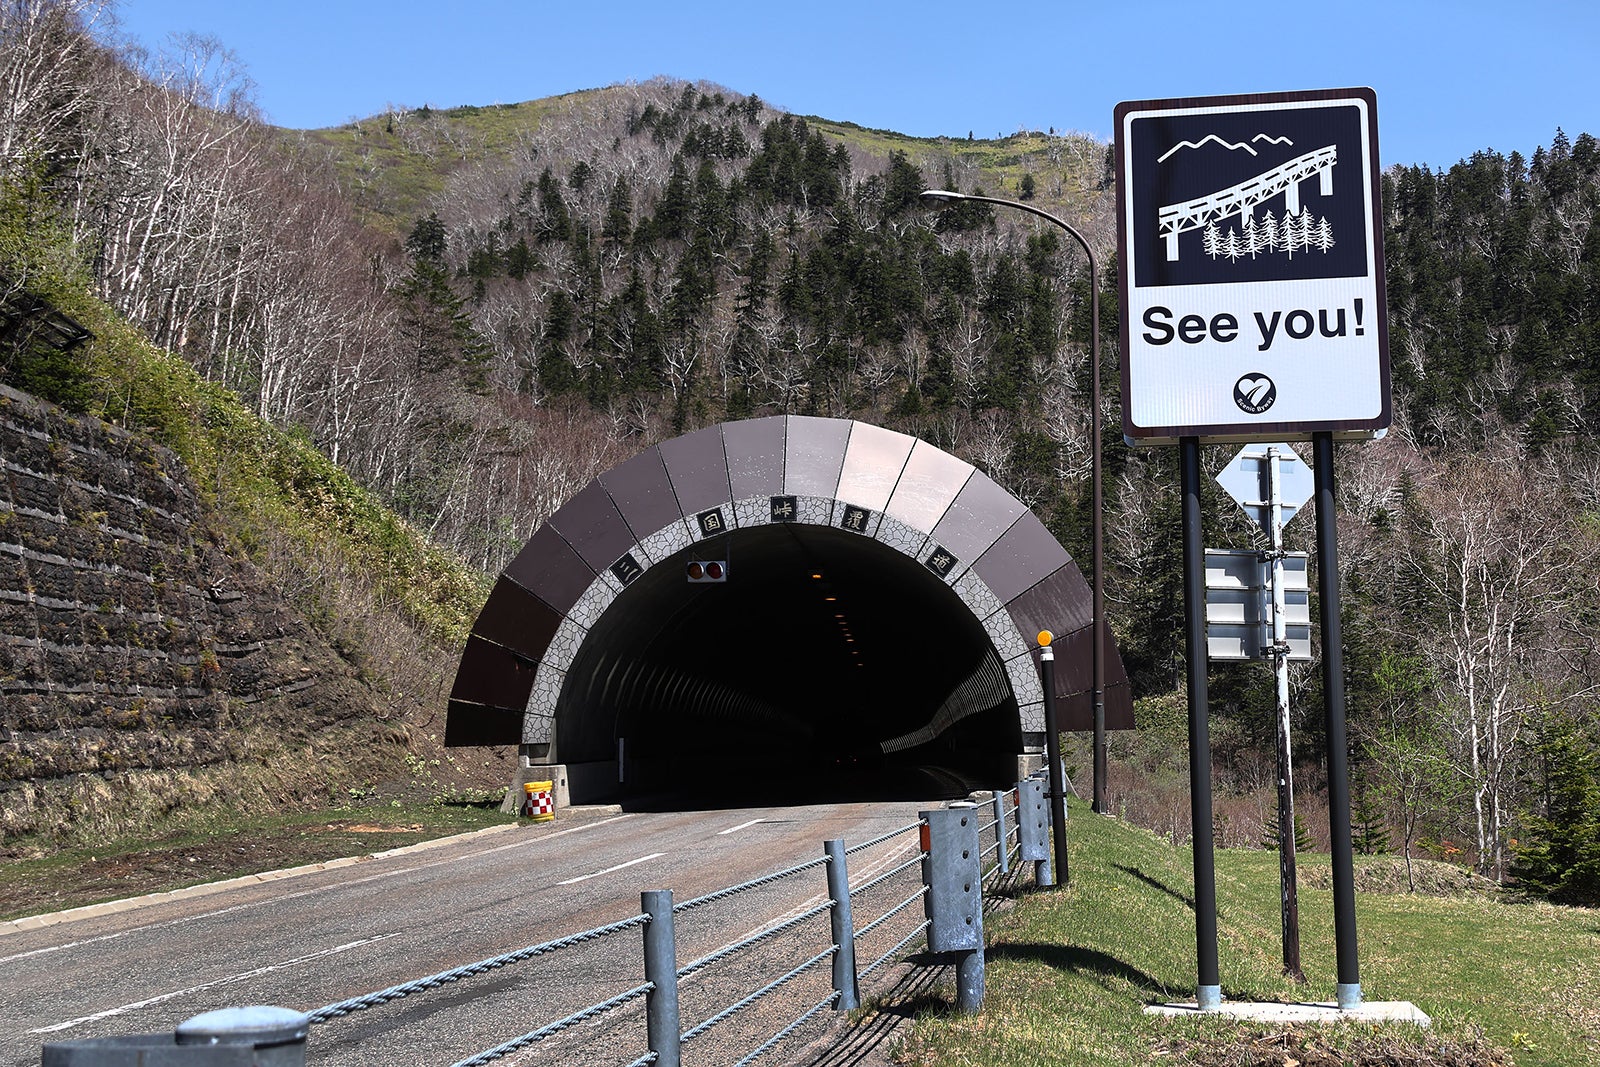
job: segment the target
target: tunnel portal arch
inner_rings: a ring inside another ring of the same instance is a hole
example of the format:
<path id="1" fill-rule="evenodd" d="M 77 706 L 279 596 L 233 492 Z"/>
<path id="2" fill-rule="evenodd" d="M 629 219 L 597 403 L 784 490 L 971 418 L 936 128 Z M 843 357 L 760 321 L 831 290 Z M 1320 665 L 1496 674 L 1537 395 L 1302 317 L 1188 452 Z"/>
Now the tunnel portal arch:
<path id="1" fill-rule="evenodd" d="M 1037 751 L 1043 737 L 1042 691 L 1031 650 L 1041 628 L 1057 633 L 1057 709 L 1062 730 L 1090 728 L 1091 593 L 1075 563 L 1030 510 L 973 466 L 918 439 L 866 423 L 804 416 L 775 416 L 716 425 L 654 446 L 594 479 L 538 529 L 498 579 L 466 642 L 448 705 L 446 745 L 518 745 L 541 760 L 586 763 L 614 759 L 617 738 L 670 748 L 674 737 L 705 750 L 765 743 L 837 758 L 890 754 L 931 744 Z M 1131 701 L 1121 659 L 1105 636 L 1107 726 L 1132 727 Z M 693 558 L 726 560 L 724 583 L 690 584 L 684 566 Z"/>

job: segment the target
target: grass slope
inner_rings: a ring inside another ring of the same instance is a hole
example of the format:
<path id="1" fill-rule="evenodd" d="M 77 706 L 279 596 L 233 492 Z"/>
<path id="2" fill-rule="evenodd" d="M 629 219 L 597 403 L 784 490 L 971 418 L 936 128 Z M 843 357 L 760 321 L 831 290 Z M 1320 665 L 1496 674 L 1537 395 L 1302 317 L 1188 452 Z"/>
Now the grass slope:
<path id="1" fill-rule="evenodd" d="M 988 920 L 986 1010 L 970 1018 L 943 1013 L 918 1018 L 897 1055 L 901 1062 L 919 1064 L 1146 1064 L 1157 1061 L 1238 1064 L 1306 1062 L 1556 1065 L 1595 1062 L 1600 1051 L 1600 912 L 1517 901 L 1496 891 L 1441 896 L 1363 890 L 1357 902 L 1363 996 L 1368 1000 L 1410 1000 L 1434 1018 L 1432 1033 L 1401 1026 L 1381 1032 L 1348 1024 L 1310 1035 L 1225 1023 L 1157 1020 L 1141 1012 L 1151 1002 L 1193 999 L 1196 980 L 1191 854 L 1150 833 L 1075 807 L 1069 827 L 1071 884 L 1066 890 L 1034 894 Z M 1307 888 L 1329 857 L 1302 856 L 1301 909 L 1303 963 L 1311 982 L 1303 988 L 1281 978 L 1276 853 L 1224 849 L 1217 857 L 1221 978 L 1225 998 L 1241 1000 L 1333 1000 L 1335 979 L 1331 893 Z M 1370 857 L 1361 862 L 1357 886 L 1387 884 L 1392 858 Z M 1306 1054 L 1320 1046 L 1333 1060 Z"/>
<path id="2" fill-rule="evenodd" d="M 488 161 L 510 161 L 547 115 L 578 100 L 631 93 L 628 85 L 583 90 L 520 103 L 398 110 L 319 130 L 281 132 L 286 139 L 303 138 L 327 148 L 344 186 L 369 223 L 387 233 L 402 237 L 456 170 Z M 1106 150 L 1079 133 L 1051 135 L 1029 130 L 991 139 L 921 138 L 816 116 L 800 116 L 829 138 L 886 161 L 898 151 L 920 165 L 948 157 L 978 171 L 979 184 L 992 195 L 1016 195 L 1023 174 L 1059 173 L 1073 191 L 1094 186 Z M 1040 188 L 1041 205 L 1052 209 L 1064 205 Z M 935 185 L 940 179 L 935 165 L 924 176 Z M 530 178 L 540 166 L 527 163 Z"/>

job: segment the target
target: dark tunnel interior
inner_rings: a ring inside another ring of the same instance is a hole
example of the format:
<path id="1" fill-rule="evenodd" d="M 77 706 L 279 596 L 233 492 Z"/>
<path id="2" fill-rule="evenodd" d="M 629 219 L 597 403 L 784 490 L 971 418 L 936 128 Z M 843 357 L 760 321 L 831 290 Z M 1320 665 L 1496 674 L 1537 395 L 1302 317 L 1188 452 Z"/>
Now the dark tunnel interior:
<path id="1" fill-rule="evenodd" d="M 667 797 L 672 805 L 948 796 L 1011 782 L 1021 742 L 1015 698 L 983 627 L 948 586 L 919 562 L 869 538 L 829 527 L 774 523 L 699 542 L 638 577 L 602 616 L 573 660 L 561 695 L 556 730 L 559 759 L 570 762 L 613 760 L 621 749 L 624 794 Z M 724 560 L 726 581 L 691 583 L 686 574 L 690 560 Z"/>

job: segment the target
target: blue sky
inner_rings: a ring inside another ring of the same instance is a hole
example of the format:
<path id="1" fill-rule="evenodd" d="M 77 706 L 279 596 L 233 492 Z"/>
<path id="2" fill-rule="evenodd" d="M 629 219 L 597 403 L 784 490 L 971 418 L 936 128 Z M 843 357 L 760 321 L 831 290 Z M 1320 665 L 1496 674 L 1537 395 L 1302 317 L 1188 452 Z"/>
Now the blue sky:
<path id="1" fill-rule="evenodd" d="M 383 0 L 122 0 L 116 5 L 125 35 L 152 47 L 176 30 L 210 34 L 236 53 L 257 85 L 257 99 L 270 121 L 293 128 L 319 128 L 398 106 L 508 103 L 661 75 L 713 82 L 789 110 L 922 136 L 995 136 L 1026 128 L 1076 130 L 1109 140 L 1115 103 L 1124 100 L 1367 85 L 1378 91 L 1381 161 L 1445 167 L 1483 147 L 1530 154 L 1561 126 L 1569 136 L 1600 130 L 1600 7 L 1591 0 L 1416 2 L 1405 0 L 1272 4 L 1104 0 L 1031 4 L 886 0 L 708 3 L 695 0 L 519 2 Z"/>

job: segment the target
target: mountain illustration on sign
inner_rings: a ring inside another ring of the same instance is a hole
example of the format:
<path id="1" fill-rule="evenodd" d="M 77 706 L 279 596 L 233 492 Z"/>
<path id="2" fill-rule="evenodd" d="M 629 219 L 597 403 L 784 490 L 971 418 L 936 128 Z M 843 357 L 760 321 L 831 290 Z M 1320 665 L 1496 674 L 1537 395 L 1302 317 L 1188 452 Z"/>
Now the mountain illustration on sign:
<path id="1" fill-rule="evenodd" d="M 1333 196 L 1333 171 L 1337 163 L 1337 145 L 1331 144 L 1300 155 L 1209 194 L 1158 208 L 1158 229 L 1169 263 L 1180 260 L 1180 235 L 1200 229 L 1203 251 L 1213 259 L 1225 258 L 1232 262 L 1280 253 L 1292 260 L 1295 254 L 1315 250 L 1326 254 L 1335 244 L 1333 228 L 1327 217 L 1316 217 L 1300 203 L 1302 181 L 1317 176 L 1319 196 Z M 1183 149 L 1198 150 L 1209 144 L 1258 156 L 1256 142 L 1294 147 L 1292 139 L 1259 133 L 1248 141 L 1230 142 L 1212 133 L 1197 141 L 1183 140 L 1157 158 L 1163 164 Z M 1281 218 L 1267 208 L 1258 220 L 1255 209 L 1282 194 L 1284 202 Z M 1236 218 L 1239 225 L 1225 225 Z"/>

